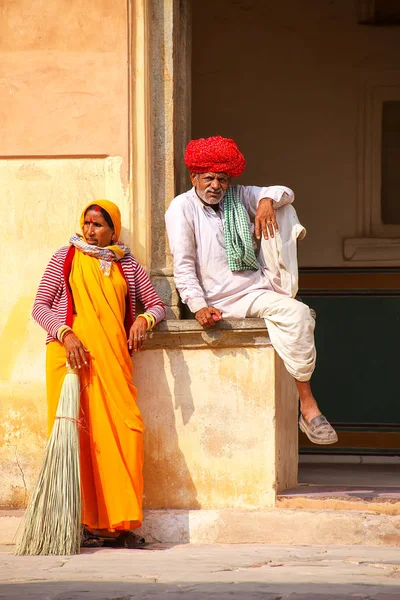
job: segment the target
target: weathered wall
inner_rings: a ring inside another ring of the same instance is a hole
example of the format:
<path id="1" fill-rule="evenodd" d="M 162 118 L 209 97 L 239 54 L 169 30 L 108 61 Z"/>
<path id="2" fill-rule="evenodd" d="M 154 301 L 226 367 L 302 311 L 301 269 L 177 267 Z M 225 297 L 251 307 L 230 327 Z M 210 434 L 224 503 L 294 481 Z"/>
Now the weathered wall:
<path id="1" fill-rule="evenodd" d="M 296 206 L 301 220 L 308 229 L 308 236 L 299 246 L 299 259 L 302 266 L 345 266 L 342 248 L 342 238 L 357 236 L 357 134 L 360 106 L 360 75 L 366 71 L 400 69 L 400 27 L 369 27 L 357 25 L 355 3 L 348 0 L 320 0 L 267 2 L 263 0 L 205 0 L 192 2 L 193 16 L 193 43 L 192 132 L 194 137 L 219 134 L 235 138 L 247 158 L 247 169 L 240 182 L 261 185 L 284 182 L 294 189 L 297 197 Z"/>
<path id="2" fill-rule="evenodd" d="M 127 99 L 128 89 L 127 66 L 128 39 L 127 34 L 127 3 L 123 0 L 61 0 L 55 3 L 38 0 L 4 0 L 0 6 L 0 110 L 2 129 L 0 144 L 0 155 L 7 156 L 114 155 L 124 157 L 123 174 L 127 175 L 128 129 Z"/>
<path id="3" fill-rule="evenodd" d="M 40 277 L 53 251 L 67 243 L 70 235 L 76 230 L 82 206 L 94 198 L 105 197 L 114 199 L 122 209 L 124 222 L 128 222 L 128 207 L 120 177 L 121 157 L 103 159 L 50 159 L 0 160 L 0 184 L 2 189 L 0 218 L 3 228 L 3 258 L 0 262 L 0 402 L 2 418 L 0 422 L 0 506 L 20 505 L 25 495 L 25 485 L 30 486 L 38 467 L 45 441 L 46 421 L 45 378 L 45 333 L 30 317 L 33 300 Z"/>
<path id="4" fill-rule="evenodd" d="M 4 0 L 0 5 L 0 184 L 1 188 L 0 207 L 3 258 L 0 262 L 0 402 L 1 408 L 0 435 L 0 506 L 20 506 L 25 500 L 25 486 L 30 486 L 37 469 L 45 442 L 44 333 L 30 318 L 32 303 L 40 277 L 52 253 L 66 242 L 76 229 L 81 208 L 92 199 L 106 197 L 116 201 L 121 208 L 125 227 L 130 225 L 130 203 L 128 197 L 128 138 L 127 5 L 124 0 L 62 0 L 55 3 L 36 0 Z M 130 242 L 130 233 L 125 229 L 125 239 Z"/>
<path id="5" fill-rule="evenodd" d="M 189 23 L 190 10 L 179 13 L 183 0 L 144 2 L 132 0 L 133 16 L 141 19 L 142 29 L 134 31 L 135 65 L 128 64 L 129 28 L 125 1 L 62 0 L 52 7 L 48 3 L 5 0 L 0 7 L 0 87 L 0 112 L 3 126 L 0 147 L 0 218 L 2 225 L 3 258 L 0 262 L 0 397 L 2 418 L 0 422 L 0 508 L 22 507 L 36 475 L 45 443 L 45 334 L 29 317 L 40 276 L 51 255 L 75 231 L 82 206 L 94 198 L 108 197 L 121 207 L 124 227 L 123 238 L 135 247 L 137 237 L 132 235 L 132 213 L 154 219 L 154 232 L 148 241 L 147 228 L 138 246 L 141 256 L 148 257 L 149 246 L 157 284 L 169 292 L 170 259 L 165 255 L 164 208 L 184 178 L 180 161 L 188 131 L 181 114 L 190 103 L 190 94 L 182 94 L 179 103 L 172 105 L 189 75 L 185 56 L 185 71 L 174 79 L 178 56 L 184 56 L 190 40 L 182 31 Z M 214 347 L 219 328 L 230 324 L 222 324 L 209 336 L 195 323 L 207 341 L 195 350 L 184 345 L 191 334 L 178 322 L 178 345 L 165 342 L 135 357 L 135 377 L 146 426 L 145 504 L 150 507 L 273 507 L 277 489 L 297 483 L 297 402 L 292 380 L 284 370 L 271 347 L 264 347 L 265 327 L 239 348 L 238 339 L 248 324 L 242 324 L 229 346 Z M 145 13 L 149 5 L 158 14 L 148 21 L 160 29 L 154 39 L 162 41 L 160 86 L 147 89 L 144 71 L 147 63 Z M 165 129 L 155 129 L 154 140 L 146 140 L 146 123 L 141 123 L 133 161 L 129 151 L 129 131 L 135 137 L 134 115 L 148 116 L 147 100 L 164 87 L 161 120 Z M 150 156 L 154 156 L 152 188 L 160 187 L 150 206 L 147 201 L 148 181 L 135 182 L 133 199 L 129 191 L 129 174 Z M 140 84 L 131 86 L 140 99 L 128 96 L 129 67 Z M 171 307 L 176 310 L 176 294 L 170 292 Z"/>
<path id="6" fill-rule="evenodd" d="M 135 357 L 135 370 L 134 379 L 138 387 L 139 403 L 146 426 L 145 437 L 144 506 L 149 509 L 214 509 L 221 508 L 252 509 L 275 506 L 276 492 L 297 484 L 297 396 L 293 380 L 271 346 L 264 330 L 260 329 L 247 339 L 244 346 L 220 347 L 218 339 L 194 348 L 185 347 L 183 340 L 193 333 L 184 330 L 187 321 L 182 324 L 181 339 L 176 343 L 169 341 L 169 347 L 164 349 L 150 348 Z M 236 344 L 240 343 L 246 332 L 237 330 L 233 333 Z M 266 344 L 260 341 L 263 337 L 267 340 Z"/>

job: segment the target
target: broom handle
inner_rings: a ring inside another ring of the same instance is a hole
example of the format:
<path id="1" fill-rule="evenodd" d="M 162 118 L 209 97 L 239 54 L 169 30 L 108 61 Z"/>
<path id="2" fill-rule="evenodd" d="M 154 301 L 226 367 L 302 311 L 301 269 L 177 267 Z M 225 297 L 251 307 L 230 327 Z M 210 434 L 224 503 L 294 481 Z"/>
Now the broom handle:
<path id="1" fill-rule="evenodd" d="M 66 374 L 72 374 L 79 375 L 79 369 L 77 368 L 72 368 L 71 366 L 67 365 L 66 368 Z"/>

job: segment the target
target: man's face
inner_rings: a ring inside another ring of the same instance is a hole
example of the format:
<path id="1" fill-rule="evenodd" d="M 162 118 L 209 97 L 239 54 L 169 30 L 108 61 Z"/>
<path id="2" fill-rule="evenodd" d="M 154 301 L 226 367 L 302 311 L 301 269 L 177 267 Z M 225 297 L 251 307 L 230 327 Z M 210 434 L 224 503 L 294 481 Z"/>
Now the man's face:
<path id="1" fill-rule="evenodd" d="M 200 199 L 207 204 L 214 205 L 220 202 L 229 186 L 230 182 L 230 178 L 224 173 L 210 173 L 198 174 L 191 174 L 191 181 L 196 190 L 196 192 Z"/>

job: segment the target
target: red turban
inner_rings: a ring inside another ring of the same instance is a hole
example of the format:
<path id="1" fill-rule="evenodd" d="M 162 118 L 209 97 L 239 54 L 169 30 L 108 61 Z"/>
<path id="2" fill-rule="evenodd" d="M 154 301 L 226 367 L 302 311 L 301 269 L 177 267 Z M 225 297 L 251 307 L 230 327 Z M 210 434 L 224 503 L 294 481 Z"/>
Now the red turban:
<path id="1" fill-rule="evenodd" d="M 225 173 L 230 177 L 236 177 L 242 174 L 246 164 L 245 159 L 233 139 L 225 138 L 216 135 L 215 137 L 203 138 L 191 141 L 187 146 L 184 158 L 186 165 L 191 173 L 201 174 L 209 172 L 216 173 Z"/>

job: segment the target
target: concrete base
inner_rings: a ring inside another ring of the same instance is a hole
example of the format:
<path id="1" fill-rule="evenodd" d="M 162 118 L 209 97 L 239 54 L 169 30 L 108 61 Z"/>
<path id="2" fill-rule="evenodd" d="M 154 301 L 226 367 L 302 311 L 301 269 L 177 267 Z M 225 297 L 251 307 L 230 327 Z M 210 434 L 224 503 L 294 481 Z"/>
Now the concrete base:
<path id="1" fill-rule="evenodd" d="M 145 424 L 144 509 L 211 510 L 238 509 L 245 510 L 274 508 L 278 492 L 296 486 L 298 466 L 298 400 L 294 381 L 271 345 L 263 319 L 241 319 L 220 322 L 211 330 L 206 331 L 194 320 L 163 322 L 151 333 L 143 351 L 134 356 L 134 381 L 138 389 L 138 400 Z"/>
<path id="2" fill-rule="evenodd" d="M 141 532 L 148 542 L 172 543 L 217 544 L 233 544 L 237 543 L 256 544 L 297 545 L 352 545 L 375 546 L 400 546 L 400 516 L 393 516 L 353 511 L 335 511 L 329 510 L 317 511 L 272 509 L 268 510 L 151 510 L 145 511 L 145 519 Z M 12 544 L 22 517 L 21 511 L 4 511 L 0 516 L 0 544 Z"/>
<path id="3" fill-rule="evenodd" d="M 147 540 L 168 543 L 224 544 L 245 543 L 303 545 L 341 545 L 400 546 L 400 517 L 350 511 L 312 511 L 271 509 L 273 510 L 208 510 L 188 511 L 176 510 L 147 511 L 144 523 L 141 530 Z"/>

